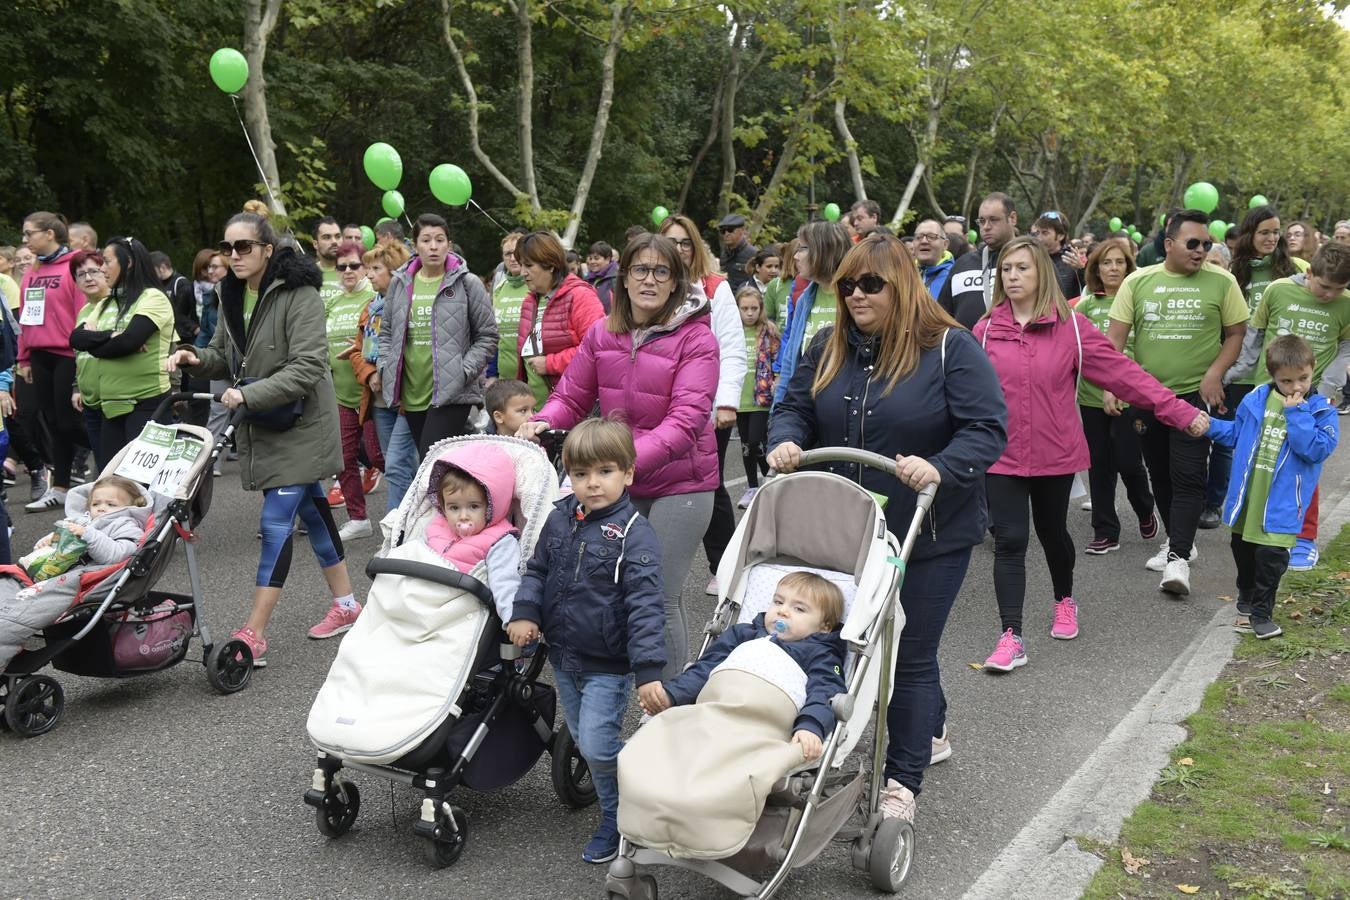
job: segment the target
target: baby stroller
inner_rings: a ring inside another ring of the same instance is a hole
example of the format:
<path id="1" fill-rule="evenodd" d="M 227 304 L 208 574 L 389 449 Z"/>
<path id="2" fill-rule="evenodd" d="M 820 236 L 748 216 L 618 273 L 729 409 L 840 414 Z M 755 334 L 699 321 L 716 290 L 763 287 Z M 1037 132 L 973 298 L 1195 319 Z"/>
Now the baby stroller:
<path id="1" fill-rule="evenodd" d="M 459 785 L 483 792 L 504 788 L 527 773 L 546 750 L 551 754 L 553 784 L 560 799 L 571 808 L 583 808 L 596 800 L 589 772 L 565 725 L 554 728 L 556 700 L 552 687 L 538 681 L 546 656 L 542 646 L 520 666 L 521 651 L 506 640 L 489 588 L 476 577 L 452 569 L 421 540 L 436 511 L 427 489 L 436 460 L 448 449 L 486 441 L 509 454 L 515 469 L 515 488 L 510 517 L 520 534 L 522 572 L 558 492 L 556 475 L 541 449 L 528 441 L 496 435 L 474 435 L 444 440 L 430 449 L 399 509 L 384 524 L 390 526 L 382 552 L 366 568 L 373 582 L 365 610 L 344 640 L 308 717 L 308 735 L 319 751 L 311 787 L 303 800 L 315 808 L 318 831 L 331 838 L 344 834 L 356 820 L 361 802 L 356 784 L 337 775 L 344 767 L 410 786 L 426 793 L 413 833 L 424 840 L 425 857 L 437 869 L 455 863 L 462 853 L 468 834 L 467 815 L 446 798 Z"/>
<path id="2" fill-rule="evenodd" d="M 248 646 L 234 639 L 214 646 L 202 614 L 202 594 L 194 531 L 208 514 L 212 493 L 211 466 L 236 427 L 233 419 L 219 445 L 207 429 L 185 424 L 162 424 L 175 401 L 210 399 L 210 394 L 172 393 L 164 399 L 139 437 L 118 452 L 100 475 L 120 474 L 148 488 L 154 501 L 152 514 L 135 554 L 123 562 L 80 574 L 73 600 L 42 633 L 43 647 L 20 650 L 0 675 L 0 691 L 4 704 L 4 725 L 18 735 L 37 736 L 53 729 L 64 713 L 64 692 L 57 679 L 37 673 L 50 662 L 56 670 L 92 677 L 117 678 L 142 675 L 168 668 L 184 660 L 192 635 L 201 637 L 208 682 L 221 693 L 234 693 L 247 685 L 253 668 Z M 182 541 L 192 593 L 186 594 L 154 589 Z"/>
<path id="3" fill-rule="evenodd" d="M 909 873 L 913 844 L 912 825 L 900 818 L 882 819 L 879 810 L 886 739 L 886 716 L 896 651 L 905 618 L 897 600 L 906 562 L 936 492 L 935 485 L 923 490 L 903 545 L 887 531 L 884 513 L 872 495 L 858 484 L 828 472 L 804 471 L 771 479 L 757 493 L 736 530 L 717 574 L 724 593 L 707 628 L 700 656 L 729 625 L 750 621 L 767 609 L 779 579 L 789 571 L 803 569 L 816 572 L 839 586 L 847 603 L 842 636 L 848 651 L 843 673 L 847 693 L 835 695 L 831 703 L 837 722 L 817 760 L 796 766 L 774 784 L 756 821 L 752 811 L 743 823 L 748 839 L 734 855 L 722 859 L 700 858 L 698 852 L 672 854 L 641 846 L 630 837 L 634 826 L 668 834 L 669 819 L 660 808 L 626 822 L 623 805 L 620 809 L 620 855 L 610 864 L 606 879 L 606 897 L 656 900 L 656 879 L 638 866 L 671 865 L 699 872 L 743 896 L 771 897 L 793 869 L 810 863 L 832 840 L 851 837 L 853 865 L 869 873 L 874 886 L 890 893 L 898 890 Z M 802 465 L 839 461 L 864 465 L 894 473 L 894 460 L 859 449 L 830 448 L 803 452 Z M 869 725 L 875 728 L 869 766 L 846 767 L 847 759 Z M 860 820 L 846 831 L 845 824 L 857 813 Z"/>

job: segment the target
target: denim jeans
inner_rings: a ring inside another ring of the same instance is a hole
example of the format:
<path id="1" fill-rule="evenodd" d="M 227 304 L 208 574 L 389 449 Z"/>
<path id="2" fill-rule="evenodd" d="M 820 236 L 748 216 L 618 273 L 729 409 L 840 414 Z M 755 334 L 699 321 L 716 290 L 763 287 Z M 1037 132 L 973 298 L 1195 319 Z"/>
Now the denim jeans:
<path id="1" fill-rule="evenodd" d="M 387 511 L 392 511 L 398 507 L 410 486 L 419 464 L 419 459 L 411 431 L 405 419 L 394 409 L 375 406 L 371 410 L 376 427 L 379 444 L 385 460 L 385 478 L 387 486 Z"/>
<path id="2" fill-rule="evenodd" d="M 897 780 L 916 794 L 920 792 L 923 776 L 931 758 L 931 739 L 941 734 L 945 723 L 946 702 L 941 685 L 938 658 L 938 648 L 950 611 L 967 571 L 972 551 L 967 548 L 927 559 L 910 562 L 899 597 L 906 617 L 895 666 L 894 684 L 887 715 L 888 741 L 884 776 Z"/>
<path id="3" fill-rule="evenodd" d="M 569 730 L 589 767 L 603 817 L 616 819 L 618 799 L 617 757 L 623 746 L 620 736 L 629 701 L 635 689 L 632 675 L 562 671 L 555 666 L 554 670 L 557 692 Z"/>

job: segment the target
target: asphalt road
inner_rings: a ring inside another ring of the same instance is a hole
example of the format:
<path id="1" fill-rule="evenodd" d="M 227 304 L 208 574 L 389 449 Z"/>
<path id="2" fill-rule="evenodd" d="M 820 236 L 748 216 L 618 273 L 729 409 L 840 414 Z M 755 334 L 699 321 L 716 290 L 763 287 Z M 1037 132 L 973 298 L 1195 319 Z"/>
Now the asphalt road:
<path id="1" fill-rule="evenodd" d="M 410 831 L 421 795 L 359 774 L 363 811 L 349 836 L 331 842 L 316 831 L 312 809 L 300 802 L 315 761 L 304 732 L 305 716 L 336 649 L 335 642 L 308 641 L 304 633 L 326 610 L 323 583 L 306 547 L 298 545 L 290 582 L 270 629 L 269 664 L 241 694 L 221 698 L 206 685 L 196 646 L 188 661 L 163 673 L 118 682 L 59 675 L 67 696 L 66 719 L 47 736 L 26 740 L 0 733 L 0 895 L 19 897 L 399 896 L 563 898 L 601 897 L 603 868 L 581 863 L 580 850 L 595 824 L 595 811 L 569 812 L 553 795 L 546 759 L 522 781 L 501 793 L 457 796 L 470 817 L 470 843 L 458 865 L 440 872 L 429 870 Z M 1158 576 L 1142 568 L 1157 544 L 1140 540 L 1122 497 L 1127 532 L 1122 550 L 1105 557 L 1080 556 L 1076 577 L 1082 635 L 1071 643 L 1050 640 L 1049 580 L 1035 550 L 1029 560 L 1027 627 L 1029 665 L 1008 676 L 993 676 L 969 667 L 990 653 L 998 636 L 989 545 L 977 550 L 942 646 L 954 756 L 930 770 L 919 802 L 916 861 L 903 896 L 918 898 L 958 897 L 1158 678 L 1234 591 L 1226 531 L 1201 532 L 1190 600 L 1175 601 L 1156 591 Z M 234 464 L 227 464 L 201 542 L 208 623 L 225 633 L 243 621 L 257 558 L 255 531 L 260 497 L 240 491 Z M 779 897 L 874 897 L 865 875 L 850 868 L 846 845 L 836 845 L 791 879 Z M 27 548 L 58 516 L 24 514 L 22 487 L 11 489 L 15 548 Z M 658 871 L 662 897 L 731 896 L 696 876 Z M 707 564 L 700 559 L 685 588 L 691 623 L 704 622 L 712 601 L 702 593 Z M 1342 453 L 1324 473 L 1323 516 L 1344 492 L 1350 467 Z M 349 547 L 349 564 L 360 595 L 368 587 L 362 569 L 377 543 L 369 539 Z M 1073 507 L 1070 525 L 1079 546 L 1090 538 L 1088 515 Z M 172 570 L 165 587 L 186 589 L 186 577 Z M 386 503 L 383 489 L 373 499 L 377 511 Z"/>

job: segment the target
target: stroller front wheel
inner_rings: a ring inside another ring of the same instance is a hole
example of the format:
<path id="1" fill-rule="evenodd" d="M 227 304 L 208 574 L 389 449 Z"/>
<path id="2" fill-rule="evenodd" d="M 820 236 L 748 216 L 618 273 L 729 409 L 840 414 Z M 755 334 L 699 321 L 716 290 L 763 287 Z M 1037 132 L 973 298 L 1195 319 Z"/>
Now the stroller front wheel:
<path id="1" fill-rule="evenodd" d="M 891 893 L 898 892 L 906 879 L 912 862 L 914 837 L 912 823 L 899 817 L 883 818 L 874 835 L 869 856 L 869 872 L 873 886 L 880 891 Z"/>
<path id="2" fill-rule="evenodd" d="M 556 794 L 568 808 L 582 809 L 596 802 L 596 791 L 586 762 L 566 725 L 562 723 L 555 735 L 550 750 L 552 758 L 551 773 Z"/>
<path id="3" fill-rule="evenodd" d="M 233 639 L 213 647 L 204 661 L 207 679 L 212 688 L 223 694 L 231 694 L 243 689 L 249 683 L 253 670 L 253 657 L 250 647 L 241 640 Z"/>
<path id="4" fill-rule="evenodd" d="M 346 780 L 334 779 L 325 793 L 321 804 L 316 810 L 316 823 L 319 831 L 328 838 L 336 838 L 346 833 L 354 824 L 360 808 L 360 795 L 356 784 Z"/>
<path id="5" fill-rule="evenodd" d="M 438 811 L 434 836 L 427 837 L 424 852 L 427 862 L 436 869 L 452 866 L 461 856 L 467 839 L 468 831 L 468 820 L 466 812 L 457 806 L 451 806 L 449 817 L 443 812 Z"/>
<path id="6" fill-rule="evenodd" d="M 33 737 L 47 733 L 57 725 L 64 711 L 64 693 L 60 683 L 44 674 L 23 679 L 11 685 L 4 706 L 4 719 L 10 730 L 23 737 Z"/>

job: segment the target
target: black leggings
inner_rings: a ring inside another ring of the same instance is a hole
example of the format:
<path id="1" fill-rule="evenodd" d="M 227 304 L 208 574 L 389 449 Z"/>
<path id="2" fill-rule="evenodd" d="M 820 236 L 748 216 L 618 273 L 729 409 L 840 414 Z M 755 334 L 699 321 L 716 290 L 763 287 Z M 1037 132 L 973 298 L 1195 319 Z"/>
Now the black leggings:
<path id="1" fill-rule="evenodd" d="M 1125 484 L 1128 501 L 1140 522 L 1145 522 L 1154 510 L 1154 502 L 1140 447 L 1139 435 L 1135 428 L 1137 419 L 1127 411 L 1120 416 L 1109 416 L 1102 408 L 1079 406 L 1091 461 L 1089 479 L 1094 537 L 1118 541 L 1120 534 L 1120 522 L 1115 509 L 1117 477 Z"/>
<path id="2" fill-rule="evenodd" d="M 449 404 L 442 406 L 433 406 L 421 411 L 404 411 L 403 415 L 407 421 L 421 458 L 425 458 L 429 447 L 446 438 L 468 434 L 467 421 L 472 406 L 463 404 Z"/>
<path id="3" fill-rule="evenodd" d="M 736 522 L 732 503 L 724 482 L 725 457 L 730 437 L 730 427 L 715 430 L 718 453 L 718 465 L 719 483 L 713 494 L 713 506 L 710 520 L 702 540 L 703 546 L 708 560 L 711 573 L 715 576 L 722 556 L 725 551 L 734 532 Z"/>
<path id="4" fill-rule="evenodd" d="M 1204 505 L 1210 444 L 1208 437 L 1196 438 L 1161 423 L 1151 413 L 1136 409 L 1134 414 L 1142 424 L 1140 435 L 1143 457 L 1148 470 L 1157 508 L 1168 534 L 1170 551 L 1185 559 L 1189 558 Z M 1208 408 L 1196 393 L 1177 396 L 1199 409 Z"/>
<path id="5" fill-rule="evenodd" d="M 1075 552 L 1067 527 L 1068 504 L 1073 480 L 1073 474 L 1026 477 L 988 474 L 986 478 L 987 499 L 995 537 L 994 583 L 1002 630 L 1010 629 L 1021 636 L 1026 576 L 1025 558 L 1029 542 L 1028 507 L 1050 571 L 1055 601 L 1072 595 Z"/>
<path id="6" fill-rule="evenodd" d="M 88 441 L 81 415 L 70 401 L 75 388 L 75 361 L 73 357 L 62 356 L 48 351 L 35 349 L 30 352 L 31 372 L 37 407 L 45 429 L 46 455 L 53 468 L 51 479 L 52 487 L 63 490 L 69 487 L 75 446 L 86 446 Z"/>
<path id="7" fill-rule="evenodd" d="M 763 410 L 737 413 L 737 427 L 740 440 L 743 463 L 749 488 L 757 488 L 760 474 L 767 475 L 766 446 L 768 422 L 768 410 Z"/>
<path id="8" fill-rule="evenodd" d="M 42 431 L 36 399 L 36 391 L 34 385 L 17 377 L 14 382 L 14 397 L 17 407 L 16 414 L 4 422 L 10 433 L 10 453 L 22 462 L 32 473 L 42 469 L 45 464 L 41 439 Z"/>
<path id="9" fill-rule="evenodd" d="M 125 414 L 112 418 L 104 416 L 100 428 L 100 452 L 96 454 L 100 468 L 110 462 L 119 451 L 140 434 L 153 415 L 165 395 L 138 400 L 130 411 Z"/>

